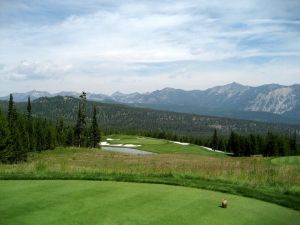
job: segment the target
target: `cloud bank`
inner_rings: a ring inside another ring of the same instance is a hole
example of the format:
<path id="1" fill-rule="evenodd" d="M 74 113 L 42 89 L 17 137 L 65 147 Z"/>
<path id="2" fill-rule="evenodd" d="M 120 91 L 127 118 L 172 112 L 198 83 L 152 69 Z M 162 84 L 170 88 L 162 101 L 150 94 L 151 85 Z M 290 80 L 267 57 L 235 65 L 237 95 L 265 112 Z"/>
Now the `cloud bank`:
<path id="1" fill-rule="evenodd" d="M 169 86 L 186 89 L 201 89 L 234 81 L 252 85 L 258 85 L 264 83 L 280 83 L 285 84 L 300 83 L 300 2 L 296 0 L 267 0 L 263 1 L 253 0 L 242 1 L 230 0 L 225 2 L 213 0 L 209 1 L 192 0 L 182 1 L 139 1 L 135 0 L 121 1 L 96 0 L 92 1 L 15 1 L 3 0 L 0 4 L 0 94 L 31 89 L 41 89 L 51 91 L 72 90 L 76 91 L 85 90 L 96 92 L 111 93 L 118 90 L 125 92 L 139 91 L 144 92 Z"/>

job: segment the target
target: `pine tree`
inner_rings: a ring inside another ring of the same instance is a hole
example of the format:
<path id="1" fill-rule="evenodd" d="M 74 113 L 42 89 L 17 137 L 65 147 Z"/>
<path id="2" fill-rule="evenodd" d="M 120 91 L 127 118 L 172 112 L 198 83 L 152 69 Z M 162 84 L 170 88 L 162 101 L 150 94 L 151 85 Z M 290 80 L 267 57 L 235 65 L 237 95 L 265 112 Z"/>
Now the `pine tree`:
<path id="1" fill-rule="evenodd" d="M 240 156 L 240 140 L 239 136 L 234 132 L 232 130 L 229 138 L 227 147 L 228 151 L 233 153 L 236 156 Z"/>
<path id="2" fill-rule="evenodd" d="M 32 118 L 32 110 L 30 96 L 28 97 L 27 108 L 27 129 L 28 137 L 29 147 L 29 151 L 32 151 L 33 149 L 33 135 Z"/>
<path id="3" fill-rule="evenodd" d="M 36 141 L 35 140 L 36 144 L 36 148 L 35 150 L 39 152 L 41 152 L 41 151 L 46 149 L 45 146 L 45 135 L 44 131 L 45 132 L 43 124 L 43 123 L 40 119 L 38 120 L 37 121 L 35 127 L 35 134 L 34 134 Z"/>
<path id="4" fill-rule="evenodd" d="M 12 137 L 12 141 L 13 143 L 11 151 L 12 151 L 12 157 L 10 161 L 11 163 L 15 163 L 21 161 L 26 161 L 27 157 L 27 151 L 26 147 L 27 147 L 25 143 L 28 143 L 26 139 L 27 138 L 22 131 L 21 127 L 15 127 L 13 136 Z"/>
<path id="5" fill-rule="evenodd" d="M 65 145 L 68 146 L 73 146 L 74 144 L 74 130 L 70 128 L 67 128 L 66 131 Z"/>
<path id="6" fill-rule="evenodd" d="M 276 156 L 279 155 L 281 156 L 288 155 L 286 141 L 287 138 L 282 136 L 280 137 L 278 137 L 277 140 L 277 146 L 275 154 Z"/>
<path id="7" fill-rule="evenodd" d="M 214 133 L 212 138 L 211 145 L 213 150 L 217 150 L 218 148 L 218 141 L 219 143 L 218 138 L 217 131 L 218 130 L 214 129 Z"/>
<path id="8" fill-rule="evenodd" d="M 7 118 L 8 124 L 10 129 L 12 129 L 13 124 L 16 118 L 14 118 L 15 114 L 15 112 L 13 98 L 12 94 L 10 94 L 9 99 L 8 109 L 7 114 Z"/>
<path id="9" fill-rule="evenodd" d="M 45 146 L 45 150 L 48 149 L 53 149 L 55 145 L 54 142 L 54 140 L 52 132 L 50 127 L 49 126 L 46 130 Z"/>
<path id="10" fill-rule="evenodd" d="M 220 138 L 222 139 L 219 139 L 218 148 L 219 149 L 217 150 L 226 151 L 226 146 L 224 138 Z"/>
<path id="11" fill-rule="evenodd" d="M 7 162 L 8 151 L 7 150 L 7 144 L 9 132 L 7 120 L 5 116 L 5 113 L 4 115 L 0 109 L 0 162 Z"/>
<path id="12" fill-rule="evenodd" d="M 76 139 L 76 143 L 78 147 L 81 147 L 82 143 L 83 143 L 85 126 L 86 124 L 85 120 L 86 114 L 86 94 L 87 93 L 83 92 L 82 93 L 80 96 L 80 100 L 78 110 L 77 120 L 75 129 Z"/>
<path id="13" fill-rule="evenodd" d="M 57 138 L 56 136 L 57 142 L 60 146 L 61 145 L 65 146 L 66 144 L 66 136 L 65 132 L 63 119 L 61 118 L 57 123 L 56 130 L 56 134 Z"/>
<path id="14" fill-rule="evenodd" d="M 258 144 L 256 138 L 257 137 L 253 134 L 250 134 L 249 138 L 250 146 L 250 154 L 253 155 L 257 154 L 258 152 Z"/>
<path id="15" fill-rule="evenodd" d="M 264 150 L 263 152 L 264 156 L 270 156 L 274 155 L 275 145 L 276 145 L 275 141 L 275 137 L 273 133 L 269 132 L 268 132 L 265 138 L 265 143 Z"/>
<path id="16" fill-rule="evenodd" d="M 12 163 L 18 162 L 26 159 L 26 146 L 22 146 L 23 138 L 27 137 L 25 136 L 27 135 L 21 134 L 21 121 L 17 121 L 18 117 L 17 116 L 17 112 L 14 106 L 13 97 L 11 93 L 10 95 L 8 107 L 7 118 L 9 131 L 8 136 L 6 147 L 6 158 L 7 162 Z"/>
<path id="17" fill-rule="evenodd" d="M 31 103 L 30 96 L 28 97 L 27 106 L 27 113 L 28 119 L 31 119 L 31 111 L 32 107 L 31 109 Z"/>
<path id="18" fill-rule="evenodd" d="M 253 153 L 252 152 L 251 140 L 249 136 L 245 136 L 247 137 L 242 138 L 243 144 L 243 148 L 242 146 L 241 153 L 239 153 L 243 156 L 249 156 Z"/>
<path id="19" fill-rule="evenodd" d="M 94 149 L 97 146 L 100 141 L 100 134 L 98 126 L 97 117 L 96 118 L 97 114 L 97 111 L 95 106 L 94 105 L 93 110 L 92 124 L 91 129 L 91 145 Z"/>
<path id="20" fill-rule="evenodd" d="M 256 137 L 257 143 L 257 152 L 256 150 L 255 154 L 259 154 L 263 155 L 264 147 L 264 139 L 262 135 L 258 135 L 257 133 Z"/>
<path id="21" fill-rule="evenodd" d="M 289 142 L 290 154 L 293 155 L 297 155 L 298 151 L 297 138 L 296 132 L 294 132 L 294 133 L 291 137 Z"/>

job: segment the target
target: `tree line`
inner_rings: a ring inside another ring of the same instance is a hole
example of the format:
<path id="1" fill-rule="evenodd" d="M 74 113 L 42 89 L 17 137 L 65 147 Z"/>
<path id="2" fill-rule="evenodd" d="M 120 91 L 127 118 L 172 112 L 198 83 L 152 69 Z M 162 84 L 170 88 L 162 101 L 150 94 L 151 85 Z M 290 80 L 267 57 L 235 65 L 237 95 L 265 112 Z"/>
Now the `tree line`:
<path id="1" fill-rule="evenodd" d="M 86 114 L 85 109 L 86 94 L 83 92 L 79 99 L 81 99 L 78 108 L 78 116 L 76 126 L 65 125 L 63 119 L 61 119 L 55 123 L 41 118 L 36 118 L 32 116 L 32 108 L 30 98 L 28 98 L 26 114 L 17 112 L 13 99 L 12 93 L 10 96 L 6 115 L 0 108 L 0 162 L 7 163 L 14 163 L 27 160 L 27 156 L 29 152 L 41 152 L 41 151 L 53 149 L 57 146 L 67 146 L 90 147 L 97 147 L 101 137 L 97 119 L 97 111 L 95 107 L 93 108 L 92 123 L 89 127 L 85 121 Z"/>
<path id="2" fill-rule="evenodd" d="M 295 132 L 289 135 L 285 135 L 276 133 L 270 131 L 265 134 L 239 134 L 233 131 L 231 132 L 229 136 L 225 136 L 219 135 L 217 130 L 215 129 L 212 136 L 201 136 L 197 137 L 191 136 L 181 136 L 171 132 L 159 131 L 149 131 L 141 132 L 138 134 L 145 136 L 156 138 L 165 139 L 175 141 L 186 142 L 198 145 L 210 147 L 215 150 L 220 150 L 226 152 L 233 153 L 234 156 L 251 156 L 255 155 L 272 156 L 300 155 L 300 145 L 297 140 L 297 136 Z"/>
<path id="3" fill-rule="evenodd" d="M 32 107 L 30 98 L 28 98 L 26 113 L 21 113 L 17 112 L 12 95 L 10 97 L 6 113 L 0 109 L 0 162 L 9 163 L 15 163 L 19 161 L 26 161 L 29 152 L 38 152 L 46 150 L 53 149 L 57 146 L 97 147 L 101 139 L 100 131 L 97 119 L 97 110 L 94 105 L 92 112 L 91 121 L 88 125 L 86 120 L 87 116 L 86 103 L 86 93 L 82 92 L 78 106 L 77 113 L 77 117 L 75 125 L 69 123 L 65 124 L 62 118 L 55 122 L 42 118 L 37 118 L 32 116 Z M 296 155 L 300 155 L 300 147 L 298 142 L 296 133 L 286 135 L 270 132 L 263 134 L 242 134 L 232 131 L 229 136 L 220 135 L 216 128 L 211 136 L 202 135 L 196 136 L 188 135 L 182 135 L 172 132 L 160 130 L 150 130 L 142 129 L 138 131 L 137 130 L 128 128 L 127 134 L 136 134 L 151 137 L 176 141 L 186 142 L 198 145 L 211 147 L 212 149 L 230 152 L 237 156 L 249 156 L 254 155 L 273 156 Z M 107 129 L 104 131 L 108 134 L 110 131 Z M 113 129 L 114 134 L 119 132 Z M 118 131 L 123 133 L 125 131 Z"/>

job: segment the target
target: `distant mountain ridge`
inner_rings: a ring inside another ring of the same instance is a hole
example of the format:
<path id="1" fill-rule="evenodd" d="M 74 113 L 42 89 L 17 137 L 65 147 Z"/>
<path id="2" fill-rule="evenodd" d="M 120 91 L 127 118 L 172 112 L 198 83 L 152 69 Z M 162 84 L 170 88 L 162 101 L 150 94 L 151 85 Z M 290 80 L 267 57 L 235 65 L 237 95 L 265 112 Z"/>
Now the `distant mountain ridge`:
<path id="1" fill-rule="evenodd" d="M 276 84 L 269 84 L 256 87 L 248 86 L 234 82 L 223 86 L 218 86 L 204 90 L 197 90 L 187 91 L 179 89 L 167 88 L 146 93 L 138 93 L 138 92 L 127 94 L 116 92 L 110 96 L 102 94 L 87 93 L 87 98 L 90 100 L 103 102 L 120 103 L 142 107 L 146 107 L 151 108 L 181 112 L 193 113 L 206 115 L 223 116 L 246 119 L 274 122 L 279 122 L 300 123 L 300 85 L 298 84 L 287 86 Z M 14 98 L 16 102 L 26 101 L 29 95 L 33 100 L 40 97 L 67 96 L 78 97 L 80 93 L 72 92 L 61 92 L 53 94 L 42 91 L 31 91 L 26 93 L 15 93 Z M 7 100 L 8 96 L 0 97 L 0 99 Z"/>
<path id="2" fill-rule="evenodd" d="M 32 90 L 32 91 L 21 93 L 12 93 L 15 102 L 26 102 L 30 96 L 31 100 L 33 100 L 40 99 L 38 98 L 45 97 L 66 96 L 68 96 L 77 98 L 79 97 L 81 93 L 77 92 L 68 91 L 64 91 L 55 93 L 52 94 L 46 91 L 42 91 Z M 113 101 L 113 100 L 110 96 L 102 94 L 97 94 L 87 92 L 87 98 L 90 100 L 96 101 L 100 101 L 109 102 Z M 0 100 L 8 100 L 9 98 L 9 96 L 2 96 L 4 97 L 0 97 Z"/>
<path id="3" fill-rule="evenodd" d="M 197 136 L 201 135 L 206 136 L 211 136 L 215 129 L 218 129 L 219 134 L 224 135 L 229 135 L 231 131 L 235 131 L 239 133 L 265 133 L 269 131 L 289 135 L 295 133 L 300 136 L 300 125 L 268 123 L 253 121 L 228 118 L 211 116 L 206 116 L 194 114 L 173 112 L 128 106 L 123 104 L 95 102 L 96 101 L 86 101 L 86 121 L 89 127 L 91 121 L 91 117 L 94 105 L 98 112 L 97 116 L 100 128 L 105 132 L 115 133 L 116 132 L 135 132 L 135 133 L 147 131 L 163 131 L 175 133 L 179 135 Z M 78 98 L 57 96 L 55 97 L 42 97 L 32 101 L 32 115 L 36 117 L 44 118 L 56 122 L 62 118 L 66 125 L 74 126 L 77 120 L 78 106 L 80 101 Z M 16 102 L 15 105 L 18 111 L 23 112 L 27 111 L 27 102 Z M 0 108 L 6 111 L 8 106 L 8 101 L 0 101 Z"/>

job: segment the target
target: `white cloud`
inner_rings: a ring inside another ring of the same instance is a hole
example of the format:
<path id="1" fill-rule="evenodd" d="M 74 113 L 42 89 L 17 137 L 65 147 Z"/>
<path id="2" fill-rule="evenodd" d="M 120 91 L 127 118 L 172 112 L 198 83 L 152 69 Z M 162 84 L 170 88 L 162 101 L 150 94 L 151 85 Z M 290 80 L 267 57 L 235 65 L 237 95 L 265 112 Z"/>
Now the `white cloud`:
<path id="1" fill-rule="evenodd" d="M 5 3 L 0 11 L 0 63 L 6 67 L 0 71 L 1 85 L 15 82 L 14 88 L 30 87 L 31 90 L 43 80 L 49 80 L 48 90 L 67 87 L 71 90 L 76 88 L 96 90 L 96 83 L 105 84 L 105 92 L 112 92 L 116 90 L 151 90 L 165 86 L 188 88 L 206 87 L 221 83 L 234 81 L 254 83 L 288 82 L 300 82 L 299 77 L 300 51 L 300 26 L 297 14 L 300 4 L 292 0 L 282 1 L 258 0 L 238 1 L 230 0 L 225 3 L 216 0 L 204 1 L 197 0 L 177 1 L 118 1 L 97 0 L 87 3 L 81 3 L 77 1 L 60 1 L 23 3 Z M 281 58 L 277 64 L 267 64 L 275 58 Z M 293 61 L 288 63 L 292 68 L 283 69 L 291 57 Z M 3 85 L 2 92 L 7 92 L 9 85 Z M 59 80 L 64 80 L 64 86 L 60 86 Z M 161 82 L 156 82 L 150 83 L 158 78 Z M 263 76 L 259 69 L 264 70 Z M 162 64 L 167 66 L 156 66 Z"/>
<path id="2" fill-rule="evenodd" d="M 54 64 L 49 62 L 41 61 L 32 62 L 26 61 L 21 61 L 17 66 L 10 68 L 9 67 L 4 69 L 0 74 L 4 75 L 8 79 L 16 81 L 21 80 L 36 80 L 55 79 L 59 79 L 60 77 L 65 75 L 72 69 L 72 65 L 62 65 Z"/>

